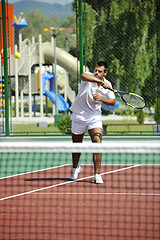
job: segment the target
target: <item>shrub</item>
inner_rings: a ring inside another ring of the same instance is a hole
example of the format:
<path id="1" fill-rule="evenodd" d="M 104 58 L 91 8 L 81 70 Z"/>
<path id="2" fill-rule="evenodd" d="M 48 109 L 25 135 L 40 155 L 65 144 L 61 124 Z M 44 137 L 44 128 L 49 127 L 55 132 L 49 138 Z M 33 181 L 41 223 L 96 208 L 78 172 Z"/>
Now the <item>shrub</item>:
<path id="1" fill-rule="evenodd" d="M 154 120 L 158 123 L 160 123 L 160 98 L 159 98 L 156 104 L 155 109 Z"/>
<path id="2" fill-rule="evenodd" d="M 61 117 L 58 122 L 58 127 L 60 131 L 66 134 L 71 134 L 71 128 L 72 122 L 70 118 L 71 115 L 65 115 Z"/>
<path id="3" fill-rule="evenodd" d="M 120 108 L 118 109 L 116 109 L 115 112 L 116 115 L 125 116 L 130 116 L 130 115 L 134 116 L 135 114 L 135 110 L 134 110 L 131 108 L 126 109 L 124 108 L 125 109 Z"/>
<path id="4" fill-rule="evenodd" d="M 137 114 L 137 119 L 138 123 L 142 124 L 143 122 L 144 124 L 144 118 L 145 118 L 144 114 L 143 109 L 139 109 L 138 111 L 137 109 L 137 113 L 136 116 Z"/>

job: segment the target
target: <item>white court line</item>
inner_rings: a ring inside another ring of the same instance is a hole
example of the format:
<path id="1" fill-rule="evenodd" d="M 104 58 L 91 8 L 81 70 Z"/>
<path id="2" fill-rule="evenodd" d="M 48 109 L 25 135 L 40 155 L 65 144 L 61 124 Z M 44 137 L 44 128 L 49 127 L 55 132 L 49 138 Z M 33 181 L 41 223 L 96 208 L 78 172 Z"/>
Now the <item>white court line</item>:
<path id="1" fill-rule="evenodd" d="M 17 197 L 23 196 L 25 195 L 34 193 L 39 191 L 46 190 L 52 188 L 53 188 L 64 185 L 73 183 L 79 181 L 81 181 L 87 179 L 95 177 L 92 174 L 92 176 L 76 179 L 77 180 L 64 182 L 54 185 L 52 185 L 50 186 L 37 189 L 26 192 L 21 193 L 19 194 L 13 195 L 6 197 L 0 199 L 0 201 L 5 200 L 6 200 Z M 100 174 L 101 175 L 106 175 L 112 173 L 119 172 L 125 170 L 126 170 L 137 167 L 141 166 L 143 165 L 135 165 L 128 167 L 115 170 L 114 170 Z"/>
<path id="2" fill-rule="evenodd" d="M 57 192 L 51 193 L 47 192 L 49 193 L 34 193 L 32 194 L 43 195 L 41 194 L 48 195 L 133 195 L 134 197 L 134 195 L 138 196 L 136 195 L 141 196 L 160 196 L 160 192 L 159 194 L 157 193 L 158 194 L 152 193 L 125 193 L 127 192 L 121 193 L 90 193 L 92 192 L 88 193 L 90 192 L 87 193 L 83 192 L 85 193 L 78 193 L 80 192 L 75 193 L 69 192 L 64 193 L 62 192 L 63 193 Z"/>
<path id="3" fill-rule="evenodd" d="M 38 171 L 38 169 L 33 171 L 23 173 L 11 175 L 9 176 L 1 177 L 0 180 L 1 180 L 14 177 L 21 176 L 28 174 L 39 172 L 53 169 L 67 166 L 72 166 L 72 164 L 65 164 L 63 165 L 57 166 L 43 169 L 39 169 Z M 124 166 L 130 165 L 128 166 L 132 165 L 128 163 L 128 164 L 118 164 L 114 163 L 116 164 L 101 164 L 101 166 L 105 166 L 107 165 L 111 166 L 109 165 L 116 166 L 120 166 L 122 165 L 122 166 L 126 165 Z M 159 166 L 159 163 L 158 165 L 154 164 L 155 165 L 151 164 L 147 164 L 147 165 L 145 163 L 145 167 L 146 166 Z M 92 164 L 80 164 L 81 166 L 85 165 L 89 165 L 88 166 Z"/>
<path id="4" fill-rule="evenodd" d="M 13 175 L 0 178 L 0 180 L 7 179 L 8 178 L 20 176 L 33 173 L 44 171 L 54 169 L 54 168 L 58 168 L 70 165 L 72 164 L 65 164 L 63 165 L 57 166 L 43 169 L 33 171 L 24 173 L 17 174 Z"/>

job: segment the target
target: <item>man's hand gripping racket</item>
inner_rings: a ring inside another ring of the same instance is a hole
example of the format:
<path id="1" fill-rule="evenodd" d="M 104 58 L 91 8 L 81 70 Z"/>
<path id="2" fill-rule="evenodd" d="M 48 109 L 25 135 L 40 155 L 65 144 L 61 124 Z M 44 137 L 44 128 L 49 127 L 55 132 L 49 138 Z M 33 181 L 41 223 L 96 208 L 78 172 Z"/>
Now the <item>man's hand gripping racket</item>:
<path id="1" fill-rule="evenodd" d="M 123 101 L 129 106 L 136 109 L 143 109 L 145 106 L 145 100 L 143 99 L 144 98 L 134 93 L 126 92 L 119 91 L 114 89 L 112 89 L 108 87 L 106 88 L 112 91 L 120 96 Z M 104 86 L 103 83 L 102 86 Z"/>

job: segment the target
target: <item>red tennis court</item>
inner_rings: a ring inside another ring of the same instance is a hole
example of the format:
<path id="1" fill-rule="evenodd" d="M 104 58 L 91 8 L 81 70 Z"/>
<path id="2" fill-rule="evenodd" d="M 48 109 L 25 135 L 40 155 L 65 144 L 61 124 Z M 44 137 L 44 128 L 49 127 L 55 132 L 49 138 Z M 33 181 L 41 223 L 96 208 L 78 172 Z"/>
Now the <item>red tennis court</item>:
<path id="1" fill-rule="evenodd" d="M 0 239 L 40 239 L 60 239 L 69 240 L 76 239 L 97 240 L 105 239 L 109 240 L 152 239 L 160 239 L 160 184 L 159 180 L 160 166 L 146 165 L 140 165 L 103 165 L 101 170 L 104 184 L 96 185 L 92 175 L 93 169 L 93 165 L 82 165 L 82 171 L 79 176 L 78 180 L 73 182 L 69 180 L 70 175 L 71 165 L 62 166 L 40 171 L 10 177 L 2 178 L 0 182 Z"/>

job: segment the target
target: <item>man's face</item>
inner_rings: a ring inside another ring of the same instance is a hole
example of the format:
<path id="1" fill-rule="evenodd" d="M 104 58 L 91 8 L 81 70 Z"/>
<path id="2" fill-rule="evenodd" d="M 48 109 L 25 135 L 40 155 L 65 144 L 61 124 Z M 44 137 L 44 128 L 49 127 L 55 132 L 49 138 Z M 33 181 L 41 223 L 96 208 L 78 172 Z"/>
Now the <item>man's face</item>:
<path id="1" fill-rule="evenodd" d="M 103 78 L 107 73 L 107 71 L 105 71 L 105 67 L 104 66 L 100 66 L 96 65 L 94 71 L 94 76 L 100 79 L 104 79 Z"/>

